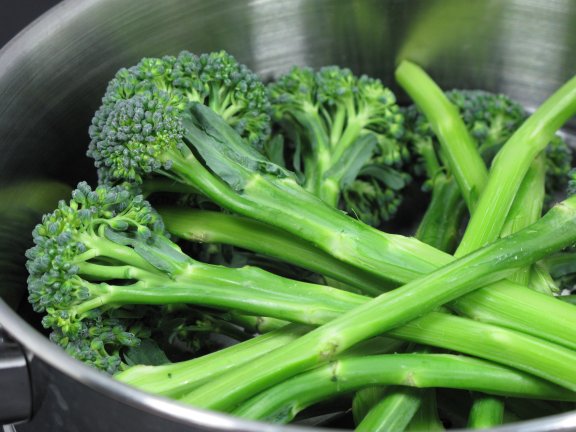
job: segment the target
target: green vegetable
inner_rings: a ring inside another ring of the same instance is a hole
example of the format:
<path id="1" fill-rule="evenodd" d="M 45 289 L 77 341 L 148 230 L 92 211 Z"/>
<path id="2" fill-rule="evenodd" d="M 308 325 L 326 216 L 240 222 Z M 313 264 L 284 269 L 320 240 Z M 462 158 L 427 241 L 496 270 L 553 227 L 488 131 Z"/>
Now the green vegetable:
<path id="1" fill-rule="evenodd" d="M 261 419 L 284 423 L 290 420 L 302 409 L 318 401 L 339 393 L 349 392 L 370 385 L 378 384 L 382 385 L 393 384 L 419 388 L 439 387 L 472 389 L 498 395 L 524 397 L 533 397 L 556 400 L 574 400 L 574 394 L 525 374 L 477 360 L 450 355 L 428 354 L 397 354 L 359 358 L 344 358 L 333 363 L 302 374 L 273 387 L 250 400 L 235 410 L 234 414 L 253 419 Z"/>
<path id="2" fill-rule="evenodd" d="M 279 126 L 291 140 L 293 159 L 290 165 L 302 178 L 303 187 L 334 208 L 341 204 L 343 209 L 370 224 L 376 226 L 395 215 L 401 200 L 401 191 L 409 180 L 409 176 L 402 168 L 408 157 L 408 151 L 400 140 L 404 131 L 403 118 L 393 93 L 378 80 L 365 76 L 357 77 L 349 70 L 330 65 L 315 71 L 309 68 L 294 67 L 288 74 L 281 76 L 269 86 L 271 106 Z"/>
<path id="3" fill-rule="evenodd" d="M 556 206 L 534 225 L 495 242 L 415 281 L 376 298 L 309 333 L 297 340 L 227 374 L 211 382 L 209 386 L 202 386 L 185 398 L 187 402 L 208 408 L 227 410 L 258 392 L 317 364 L 333 360 L 337 354 L 363 340 L 390 330 L 485 284 L 508 276 L 518 269 L 576 241 L 576 198 L 571 198 Z M 569 388 L 576 389 L 576 375 L 573 383 L 564 383 Z M 246 375 L 252 377 L 248 383 L 243 379 Z M 568 376 L 563 376 L 561 380 L 571 380 Z"/>
<path id="4" fill-rule="evenodd" d="M 69 202 L 62 201 L 33 231 L 35 246 L 27 252 L 29 301 L 51 331 L 51 339 L 81 361 L 110 373 L 122 382 L 193 405 L 252 418 L 286 422 L 301 418 L 314 425 L 343 415 L 354 391 L 352 414 L 359 430 L 442 429 L 444 425 L 483 427 L 523 418 L 531 405 L 540 412 L 568 411 L 576 399 L 576 314 L 569 295 L 557 300 L 558 287 L 569 289 L 575 274 L 570 247 L 576 242 L 576 197 L 569 197 L 542 214 L 564 194 L 571 152 L 556 132 L 576 111 L 576 78 L 568 82 L 530 116 L 511 99 L 479 90 L 442 91 L 418 65 L 401 61 L 395 77 L 417 105 L 402 109 L 384 83 L 333 65 L 315 70 L 299 66 L 265 86 L 256 74 L 223 51 L 142 59 L 137 65 L 119 71 L 109 85 L 90 128 L 89 156 L 94 160 L 101 184 L 95 190 L 81 182 Z M 454 392 L 441 387 L 466 390 L 464 400 L 445 406 Z M 502 398 L 532 398 L 526 405 L 511 399 L 510 411 Z M 429 205 L 417 189 L 432 193 Z M 322 401 L 313 411 L 299 412 Z M 480 392 L 470 404 L 470 392 Z M 323 402 L 338 396 L 338 404 Z"/>

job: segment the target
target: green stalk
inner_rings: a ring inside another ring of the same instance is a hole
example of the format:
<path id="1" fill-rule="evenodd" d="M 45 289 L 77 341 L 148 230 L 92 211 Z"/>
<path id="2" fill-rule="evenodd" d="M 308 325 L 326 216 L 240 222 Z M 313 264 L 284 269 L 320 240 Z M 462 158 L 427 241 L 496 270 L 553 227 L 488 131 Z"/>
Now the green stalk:
<path id="1" fill-rule="evenodd" d="M 419 66 L 407 61 L 402 61 L 396 70 L 395 75 L 397 81 L 422 111 L 428 120 L 440 143 L 444 149 L 443 153 L 451 173 L 453 174 L 459 186 L 463 197 L 469 208 L 473 210 L 476 206 L 477 200 L 485 186 L 488 173 L 475 143 L 459 115 L 457 108 L 450 102 L 444 93 L 430 77 Z"/>
<path id="2" fill-rule="evenodd" d="M 259 394 L 234 410 L 234 414 L 242 417 L 284 423 L 290 421 L 301 410 L 324 399 L 372 385 L 401 385 L 419 388 L 443 387 L 450 388 L 469 389 L 497 395 L 559 400 L 575 400 L 574 394 L 551 384 L 523 373 L 482 361 L 460 356 L 433 354 L 397 354 L 365 357 L 344 358 L 287 380 Z"/>
<path id="3" fill-rule="evenodd" d="M 380 296 L 362 305 L 291 343 L 229 373 L 188 395 L 185 400 L 194 405 L 220 410 L 229 410 L 247 398 L 265 389 L 320 363 L 331 361 L 341 352 L 362 341 L 395 328 L 483 285 L 508 276 L 518 269 L 570 244 L 576 240 L 576 198 L 571 198 L 558 205 L 531 227 L 499 240 L 448 265 L 418 280 Z M 568 388 L 576 389 L 576 373 L 571 376 L 554 377 L 555 381 L 562 380 Z"/>
<path id="4" fill-rule="evenodd" d="M 368 413 L 356 428 L 355 432 L 374 432 L 397 431 L 403 431 L 407 426 L 419 408 L 421 403 L 421 394 L 420 389 L 411 387 L 404 387 L 392 386 L 387 388 L 382 398 Z"/>
<path id="5" fill-rule="evenodd" d="M 520 230 L 530 225 L 535 222 L 541 217 L 545 194 L 546 160 L 544 154 L 540 154 L 532 163 L 531 166 L 522 182 L 506 218 L 506 222 L 501 233 L 501 238 Z M 513 275 L 510 279 L 520 285 L 529 286 L 531 271 L 531 267 L 526 267 Z"/>
<path id="6" fill-rule="evenodd" d="M 84 313 L 96 307 L 107 305 L 146 304 L 156 305 L 177 304 L 191 304 L 228 310 L 239 310 L 245 313 L 267 316 L 299 323 L 318 325 L 328 321 L 354 306 L 365 303 L 365 297 L 324 286 L 295 281 L 277 276 L 259 269 L 250 267 L 234 268 L 196 264 L 191 264 L 183 274 L 172 278 L 149 275 L 132 285 L 116 285 L 98 284 L 99 290 L 95 299 L 86 301 L 77 307 L 79 313 Z"/>
<path id="7" fill-rule="evenodd" d="M 292 324 L 234 345 L 225 349 L 183 362 L 154 366 L 136 365 L 113 376 L 118 380 L 146 391 L 171 398 L 178 398 L 188 393 L 202 384 L 224 373 L 229 370 L 283 346 L 309 331 L 310 327 Z"/>
<path id="8" fill-rule="evenodd" d="M 560 290 L 557 284 L 554 280 L 545 266 L 540 261 L 532 265 L 531 270 L 529 277 L 529 288 L 535 291 L 549 296 L 553 296 L 558 294 Z"/>
<path id="9" fill-rule="evenodd" d="M 482 395 L 474 401 L 469 417 L 467 427 L 471 429 L 485 429 L 494 427 L 502 424 L 504 415 L 504 404 L 501 398 L 492 396 Z"/>
<path id="10" fill-rule="evenodd" d="M 462 196 L 458 185 L 452 177 L 448 178 L 443 174 L 438 174 L 433 180 L 432 199 L 421 221 L 415 236 L 421 241 L 438 249 L 449 253 L 453 251 L 457 243 L 458 233 L 466 209 L 462 200 Z"/>
<path id="11" fill-rule="evenodd" d="M 287 172 L 263 158 L 259 153 L 247 146 L 229 126 L 207 108 L 195 105 L 184 122 L 188 142 L 199 152 L 210 171 L 190 152 L 187 156 L 167 155 L 167 160 L 172 160 L 174 177 L 195 187 L 218 204 L 239 214 L 256 218 L 260 221 L 284 230 L 312 244 L 337 259 L 377 276 L 382 275 L 401 283 L 412 280 L 452 261 L 452 257 L 413 239 L 379 232 L 328 207 L 318 199 L 300 188 Z M 461 299 L 452 307 L 488 321 L 572 346 L 576 346 L 576 316 L 573 309 L 540 295 L 534 297 L 526 296 L 521 305 L 517 300 L 526 290 L 509 282 L 501 282 L 494 294 L 494 287 L 481 291 L 471 299 Z M 495 296 L 504 301 L 499 304 L 491 303 Z M 555 329 L 551 334 L 550 327 Z"/>
<path id="12" fill-rule="evenodd" d="M 543 262 L 551 274 L 555 279 L 574 273 L 576 273 L 576 253 L 572 251 L 570 252 L 561 252 L 550 256 L 544 259 Z"/>
<path id="13" fill-rule="evenodd" d="M 570 350 L 524 334 L 443 313 L 431 312 L 425 316 L 411 321 L 403 326 L 389 331 L 388 336 L 402 340 L 437 347 L 468 354 L 520 369 L 538 376 L 559 382 L 564 385 L 569 385 L 574 374 L 572 366 L 576 361 L 576 354 Z M 205 375 L 209 370 L 210 376 L 219 376 L 224 372 L 220 365 L 225 364 L 237 367 L 274 349 L 279 348 L 296 339 L 288 329 L 295 327 L 291 325 L 250 341 L 239 344 L 230 349 L 231 353 L 225 350 L 210 355 L 215 369 L 211 371 L 210 366 L 199 359 L 193 361 L 161 366 L 157 368 L 149 367 L 126 371 L 123 376 L 129 376 L 125 381 L 152 392 L 160 391 L 165 395 L 182 395 L 192 390 L 205 379 Z M 275 340 L 276 333 L 280 335 L 278 345 Z M 335 313 L 333 319 L 337 318 L 342 313 Z M 169 374 L 170 380 L 164 380 Z M 262 340 L 262 346 L 257 342 Z M 205 365 L 200 367 L 198 362 Z M 352 310 L 354 305 L 349 305 Z M 246 358 L 241 356 L 247 354 Z"/>
<path id="14" fill-rule="evenodd" d="M 537 109 L 523 124 L 500 150 L 492 165 L 488 181 L 469 223 L 456 255 L 463 255 L 496 239 L 500 234 L 515 196 L 527 172 L 536 156 L 543 151 L 554 135 L 576 112 L 576 76 L 560 88 Z"/>
<path id="15" fill-rule="evenodd" d="M 180 208 L 159 208 L 158 210 L 169 232 L 181 238 L 195 242 L 224 244 L 231 245 L 264 254 L 287 262 L 329 277 L 361 289 L 364 294 L 375 296 L 387 290 L 389 283 L 384 278 L 365 272 L 358 268 L 339 261 L 300 238 L 269 225 L 247 218 L 218 212 Z"/>
<path id="16" fill-rule="evenodd" d="M 422 396 L 422 401 L 419 409 L 413 417 L 407 428 L 408 431 L 444 431 L 444 426 L 439 417 L 436 395 L 436 389 L 427 389 L 425 390 L 421 390 Z"/>
<path id="17" fill-rule="evenodd" d="M 425 345 L 433 346 L 471 355 L 513 367 L 569 387 L 574 387 L 563 379 L 575 375 L 570 358 L 576 355 L 573 351 L 524 334 L 491 325 L 478 323 L 472 320 L 441 313 L 433 312 L 423 317 L 397 328 L 390 330 L 387 334 L 392 337 Z M 554 355 L 554 359 L 550 359 L 550 355 Z"/>
<path id="18" fill-rule="evenodd" d="M 352 411 L 354 422 L 358 426 L 361 422 L 372 408 L 387 394 L 385 387 L 371 386 L 358 391 L 354 395 L 352 402 Z"/>

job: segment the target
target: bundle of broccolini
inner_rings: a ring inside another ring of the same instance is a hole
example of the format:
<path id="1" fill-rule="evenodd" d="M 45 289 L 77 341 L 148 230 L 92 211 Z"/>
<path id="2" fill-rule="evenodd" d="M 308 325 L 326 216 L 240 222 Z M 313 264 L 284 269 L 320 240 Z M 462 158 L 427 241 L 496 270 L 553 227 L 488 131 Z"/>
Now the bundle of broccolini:
<path id="1" fill-rule="evenodd" d="M 101 184 L 93 189 L 84 182 L 34 229 L 35 246 L 28 251 L 29 299 L 53 340 L 75 357 L 136 387 L 190 404 L 260 420 L 287 422 L 320 415 L 340 427 L 347 421 L 361 431 L 437 429 L 446 426 L 484 427 L 570 409 L 576 399 L 576 311 L 568 295 L 574 266 L 570 248 L 576 241 L 576 198 L 567 193 L 572 154 L 557 132 L 576 112 L 576 78 L 568 82 L 531 115 L 507 97 L 476 90 L 442 91 L 420 67 L 408 62 L 400 63 L 395 77 L 416 105 L 403 108 L 383 82 L 334 66 L 317 69 L 296 67 L 267 86 L 252 72 L 224 51 L 197 56 L 186 51 L 176 57 L 146 58 L 134 67 L 120 70 L 109 85 L 91 126 L 88 155 L 95 161 Z M 454 392 L 465 390 L 460 404 L 453 404 Z M 385 231 L 385 227 L 401 227 L 402 234 Z M 324 403 L 337 397 L 343 402 Z"/>

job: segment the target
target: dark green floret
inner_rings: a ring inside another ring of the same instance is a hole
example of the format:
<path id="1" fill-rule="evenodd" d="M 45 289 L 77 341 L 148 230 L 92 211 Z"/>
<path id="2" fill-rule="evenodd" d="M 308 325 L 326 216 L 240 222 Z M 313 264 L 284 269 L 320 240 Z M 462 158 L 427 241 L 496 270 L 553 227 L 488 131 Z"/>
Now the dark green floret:
<path id="1" fill-rule="evenodd" d="M 42 322 L 44 326 L 53 330 L 51 339 L 66 348 L 69 352 L 87 363 L 106 370 L 114 370 L 120 365 L 119 348 L 136 346 L 139 340 L 130 329 L 133 321 L 107 316 L 97 305 L 83 312 L 82 305 L 99 296 L 104 296 L 107 291 L 107 285 L 90 281 L 84 275 L 83 265 L 89 261 L 105 263 L 115 258 L 113 243 L 105 240 L 107 230 L 121 230 L 144 242 L 155 233 L 163 232 L 162 222 L 147 202 L 140 197 L 132 200 L 129 192 L 120 188 L 109 189 L 102 186 L 93 191 L 86 183 L 79 183 L 69 204 L 62 201 L 53 213 L 45 215 L 33 233 L 35 246 L 27 252 L 29 277 L 29 300 L 35 311 L 47 313 Z"/>
<path id="2" fill-rule="evenodd" d="M 293 151 L 289 166 L 299 174 L 305 188 L 333 206 L 338 206 L 371 225 L 378 225 L 394 215 L 401 200 L 401 190 L 410 179 L 401 169 L 408 156 L 408 150 L 400 141 L 404 131 L 403 118 L 393 93 L 378 80 L 364 76 L 357 77 L 348 69 L 328 65 L 316 71 L 305 67 L 297 67 L 268 86 L 274 119 L 283 131 Z"/>
<path id="3" fill-rule="evenodd" d="M 223 51 L 197 55 L 183 50 L 177 57 L 167 56 L 160 58 L 144 58 L 136 66 L 121 69 L 110 83 L 102 100 L 102 105 L 94 117 L 90 131 L 93 142 L 102 139 L 109 114 L 119 100 L 125 100 L 146 93 L 167 93 L 166 98 L 176 110 L 183 110 L 187 102 L 198 102 L 208 106 L 220 115 L 242 136 L 254 145 L 260 145 L 268 136 L 270 131 L 269 106 L 265 87 L 256 75 L 245 66 L 237 62 L 233 56 Z"/>

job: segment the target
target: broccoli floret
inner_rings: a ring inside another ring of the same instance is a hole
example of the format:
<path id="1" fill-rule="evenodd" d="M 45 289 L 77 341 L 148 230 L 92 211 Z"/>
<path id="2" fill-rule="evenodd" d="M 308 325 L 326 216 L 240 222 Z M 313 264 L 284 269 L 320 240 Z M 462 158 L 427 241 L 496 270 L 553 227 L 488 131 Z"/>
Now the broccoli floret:
<path id="1" fill-rule="evenodd" d="M 245 66 L 239 63 L 229 54 L 223 51 L 197 55 L 183 50 L 177 57 L 167 56 L 160 58 L 144 58 L 136 66 L 121 69 L 110 83 L 102 100 L 102 105 L 93 119 L 90 134 L 93 143 L 104 138 L 108 116 L 117 102 L 147 93 L 162 93 L 168 103 L 176 110 L 183 110 L 188 102 L 198 102 L 208 106 L 223 117 L 240 134 L 251 143 L 258 146 L 268 137 L 270 130 L 269 105 L 265 87 L 258 77 Z"/>
<path id="2" fill-rule="evenodd" d="M 357 77 L 350 70 L 329 65 L 316 71 L 305 67 L 295 67 L 288 73 L 269 85 L 269 90 L 274 119 L 282 129 L 294 148 L 291 166 L 303 179 L 304 187 L 332 206 L 339 206 L 367 223 L 377 225 L 394 215 L 401 200 L 401 190 L 409 180 L 402 167 L 408 156 L 408 149 L 399 141 L 403 134 L 403 118 L 393 93 L 378 80 L 365 76 Z"/>
<path id="3" fill-rule="evenodd" d="M 52 330 L 51 339 L 77 358 L 91 365 L 110 372 L 123 368 L 122 355 L 125 350 L 137 346 L 141 338 L 149 338 L 151 333 L 161 327 L 167 335 L 186 335 L 191 326 L 180 319 L 166 320 L 150 319 L 151 309 L 134 305 L 170 305 L 178 312 L 188 304 L 312 324 L 324 323 L 328 317 L 341 312 L 342 295 L 338 290 L 283 278 L 254 267 L 230 268 L 198 262 L 186 255 L 169 239 L 159 216 L 143 198 L 120 186 L 100 186 L 93 190 L 85 183 L 80 183 L 68 203 L 61 201 L 55 211 L 46 215 L 34 231 L 34 247 L 27 251 L 29 278 L 29 301 L 37 312 L 45 313 L 42 324 Z M 215 331 L 225 327 L 229 334 L 231 327 L 221 321 L 209 320 Z M 359 301 L 357 295 L 347 293 L 353 303 Z M 307 307 L 301 306 L 304 297 Z M 235 336 L 241 332 L 231 332 Z"/>
<path id="4" fill-rule="evenodd" d="M 110 372 L 116 370 L 121 364 L 119 353 L 121 347 L 129 347 L 137 345 L 139 341 L 131 321 L 115 317 L 100 310 L 106 304 L 102 300 L 108 293 L 108 285 L 90 281 L 90 269 L 84 269 L 88 262 L 101 259 L 102 264 L 93 264 L 98 268 L 119 272 L 125 271 L 116 263 L 104 265 L 107 259 L 117 261 L 114 242 L 106 239 L 104 232 L 108 229 L 119 229 L 128 230 L 142 240 L 150 237 L 152 232 L 162 231 L 161 221 L 144 200 L 136 200 L 128 205 L 130 192 L 116 188 L 109 190 L 103 187 L 92 191 L 86 183 L 80 183 L 69 205 L 62 201 L 53 213 L 45 215 L 33 233 L 35 246 L 27 252 L 29 277 L 29 301 L 36 312 L 46 312 L 42 325 L 53 330 L 51 339 L 66 348 L 69 353 L 91 365 Z M 105 278 L 125 278 L 126 276 L 111 273 Z"/>

